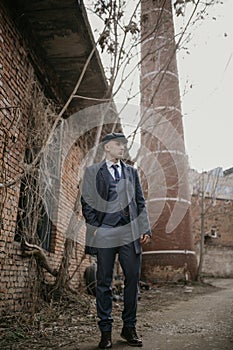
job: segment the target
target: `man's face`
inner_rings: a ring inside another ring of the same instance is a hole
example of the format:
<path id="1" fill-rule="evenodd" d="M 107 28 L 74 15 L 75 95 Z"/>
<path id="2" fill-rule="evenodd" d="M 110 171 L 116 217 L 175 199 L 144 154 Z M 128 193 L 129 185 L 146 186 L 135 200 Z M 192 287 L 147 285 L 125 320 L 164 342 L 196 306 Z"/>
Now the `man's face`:
<path id="1" fill-rule="evenodd" d="M 122 159 L 124 155 L 125 145 L 125 144 L 120 141 L 114 140 L 110 140 L 105 146 L 105 150 L 107 154 L 107 158 L 110 159 Z"/>

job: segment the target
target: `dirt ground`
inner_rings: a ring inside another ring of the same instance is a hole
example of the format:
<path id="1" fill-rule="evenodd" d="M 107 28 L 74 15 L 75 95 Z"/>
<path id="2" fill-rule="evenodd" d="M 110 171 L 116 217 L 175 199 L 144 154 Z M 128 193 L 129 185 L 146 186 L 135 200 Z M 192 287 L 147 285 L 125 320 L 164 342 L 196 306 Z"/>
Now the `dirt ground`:
<path id="1" fill-rule="evenodd" d="M 216 280 L 209 280 L 203 285 L 194 284 L 190 285 L 176 284 L 154 286 L 149 290 L 141 290 L 141 297 L 138 308 L 138 323 L 137 327 L 138 333 L 143 339 L 143 349 L 148 350 L 227 350 L 233 350 L 233 279 L 218 279 Z M 48 305 L 44 304 L 40 311 L 32 316 L 29 314 L 10 316 L 2 318 L 0 324 L 0 349 L 41 349 L 84 350 L 93 350 L 98 348 L 99 336 L 95 307 L 95 298 L 84 293 L 77 298 L 52 303 Z M 113 332 L 113 349 L 131 349 L 124 341 L 120 338 L 122 302 L 113 302 L 114 327 Z"/>

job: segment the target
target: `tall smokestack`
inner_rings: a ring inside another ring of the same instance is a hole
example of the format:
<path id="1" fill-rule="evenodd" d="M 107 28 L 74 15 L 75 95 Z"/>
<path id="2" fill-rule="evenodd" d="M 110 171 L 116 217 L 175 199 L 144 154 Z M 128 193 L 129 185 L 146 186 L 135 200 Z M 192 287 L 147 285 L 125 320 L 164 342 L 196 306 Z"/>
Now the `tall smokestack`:
<path id="1" fill-rule="evenodd" d="M 141 158 L 142 170 L 145 176 L 144 189 L 147 194 L 149 214 L 153 232 L 152 243 L 143 250 L 142 277 L 149 281 L 180 278 L 183 274 L 193 279 L 196 273 L 196 258 L 193 246 L 193 240 L 191 231 L 190 204 L 191 197 L 189 192 L 188 179 L 188 161 L 185 151 L 178 74 L 176 56 L 176 45 L 174 37 L 174 28 L 172 6 L 171 0 L 142 0 L 141 5 L 142 38 L 141 95 L 141 110 L 142 116 L 141 121 L 142 147 Z"/>

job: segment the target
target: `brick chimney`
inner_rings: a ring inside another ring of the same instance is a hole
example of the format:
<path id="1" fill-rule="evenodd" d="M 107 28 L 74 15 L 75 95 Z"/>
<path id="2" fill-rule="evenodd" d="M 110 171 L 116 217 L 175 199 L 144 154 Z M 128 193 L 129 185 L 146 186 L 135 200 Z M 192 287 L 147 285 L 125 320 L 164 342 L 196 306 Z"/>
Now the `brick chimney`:
<path id="1" fill-rule="evenodd" d="M 142 264 L 142 278 L 148 281 L 155 282 L 159 280 L 176 280 L 183 277 L 193 279 L 196 273 L 196 256 L 194 250 L 189 207 L 191 199 L 188 181 L 188 161 L 185 151 L 178 74 L 176 56 L 176 45 L 174 37 L 174 28 L 172 6 L 172 0 L 142 0 L 141 7 L 142 41 L 141 47 L 142 55 L 141 78 L 141 124 L 142 146 L 140 161 L 143 177 L 143 185 L 148 202 L 148 208 L 153 234 L 152 244 L 144 248 Z"/>

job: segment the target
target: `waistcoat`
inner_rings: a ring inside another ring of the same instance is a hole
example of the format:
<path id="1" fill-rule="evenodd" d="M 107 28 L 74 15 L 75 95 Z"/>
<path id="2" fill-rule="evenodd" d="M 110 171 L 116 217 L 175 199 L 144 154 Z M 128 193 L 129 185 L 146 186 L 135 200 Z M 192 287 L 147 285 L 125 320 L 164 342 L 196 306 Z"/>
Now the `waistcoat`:
<path id="1" fill-rule="evenodd" d="M 128 207 L 124 205 L 127 204 L 127 198 L 126 194 L 125 181 L 116 182 L 116 181 L 108 171 L 109 183 L 109 188 L 107 200 L 108 204 L 107 205 L 106 213 L 104 216 L 102 223 L 103 224 L 109 225 L 114 227 L 119 225 L 123 225 L 129 223 L 130 221 Z M 121 179 L 125 179 L 123 168 L 121 174 Z"/>

